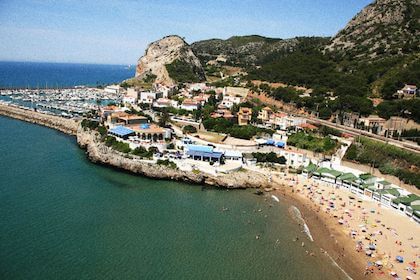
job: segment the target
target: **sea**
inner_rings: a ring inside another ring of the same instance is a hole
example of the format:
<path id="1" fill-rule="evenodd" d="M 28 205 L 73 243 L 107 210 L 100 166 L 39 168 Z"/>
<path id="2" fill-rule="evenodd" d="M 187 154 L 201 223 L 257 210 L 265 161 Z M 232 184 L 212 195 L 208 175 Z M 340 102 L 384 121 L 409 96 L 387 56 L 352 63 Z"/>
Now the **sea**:
<path id="1" fill-rule="evenodd" d="M 268 196 L 256 196 L 252 190 L 226 190 L 165 180 L 153 180 L 92 163 L 87 159 L 83 150 L 78 147 L 75 138 L 45 127 L 0 116 L 0 279 L 274 279 L 346 279 L 345 275 L 325 256 L 321 255 L 317 246 L 310 240 L 302 228 L 289 213 L 290 204 L 281 198 L 279 203 Z M 118 67 L 112 75 L 108 67 L 98 66 L 97 72 L 103 71 L 111 77 L 125 77 L 126 69 Z M 77 84 L 89 84 L 92 78 L 77 75 L 65 78 Z M 53 72 L 54 66 L 62 69 L 62 65 L 49 65 L 47 73 Z M 24 79 L 13 76 L 11 83 Z M 309 256 L 306 251 L 317 253 L 317 257 Z M 69 73 L 77 73 L 73 64 Z M 32 76 L 44 77 L 40 72 Z"/>
<path id="2" fill-rule="evenodd" d="M 69 63 L 48 63 L 26 62 L 12 62 L 0 61 L 0 88 L 55 88 L 72 87 L 81 85 L 92 86 L 105 85 L 114 83 L 118 83 L 126 79 L 134 76 L 135 72 L 135 67 L 128 65 L 109 65 L 91 64 Z"/>

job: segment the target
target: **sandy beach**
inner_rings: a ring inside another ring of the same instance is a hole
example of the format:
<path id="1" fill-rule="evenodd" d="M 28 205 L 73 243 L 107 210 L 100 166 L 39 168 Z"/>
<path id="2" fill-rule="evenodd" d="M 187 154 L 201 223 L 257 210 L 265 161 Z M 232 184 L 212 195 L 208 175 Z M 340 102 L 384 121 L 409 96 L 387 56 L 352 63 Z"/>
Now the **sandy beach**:
<path id="1" fill-rule="evenodd" d="M 275 191 L 277 195 L 289 196 L 300 210 L 316 242 L 322 249 L 321 254 L 327 252 L 342 269 L 353 279 L 418 279 L 417 271 L 420 260 L 420 226 L 403 214 L 392 209 L 380 205 L 376 202 L 362 199 L 344 189 L 337 189 L 334 185 L 319 181 L 290 175 L 273 176 L 274 182 L 287 186 Z"/>

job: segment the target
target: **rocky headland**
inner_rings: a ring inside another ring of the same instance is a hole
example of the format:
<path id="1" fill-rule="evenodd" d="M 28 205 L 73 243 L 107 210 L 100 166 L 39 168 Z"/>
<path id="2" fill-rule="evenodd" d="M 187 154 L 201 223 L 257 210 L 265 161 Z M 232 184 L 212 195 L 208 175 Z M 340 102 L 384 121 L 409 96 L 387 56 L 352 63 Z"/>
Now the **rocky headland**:
<path id="1" fill-rule="evenodd" d="M 230 174 L 219 174 L 216 176 L 201 172 L 192 172 L 184 171 L 166 166 L 157 164 L 153 161 L 149 160 L 144 160 L 136 156 L 122 153 L 114 150 L 104 144 L 100 139 L 100 135 L 95 131 L 79 127 L 77 134 L 77 141 L 80 147 L 86 150 L 86 154 L 91 161 L 97 163 L 113 167 L 151 178 L 181 181 L 191 183 L 232 189 L 247 188 L 262 188 L 271 187 L 267 176 L 261 173 L 247 171 L 239 171 L 235 172 L 235 177 Z"/>

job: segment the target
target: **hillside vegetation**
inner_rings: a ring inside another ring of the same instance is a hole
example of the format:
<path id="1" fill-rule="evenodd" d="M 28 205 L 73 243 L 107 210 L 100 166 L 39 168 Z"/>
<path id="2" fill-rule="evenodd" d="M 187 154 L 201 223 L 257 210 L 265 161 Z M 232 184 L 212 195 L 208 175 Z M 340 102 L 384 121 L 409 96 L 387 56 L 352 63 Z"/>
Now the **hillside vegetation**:
<path id="1" fill-rule="evenodd" d="M 192 44 L 193 51 L 204 65 L 222 55 L 227 61 L 220 64 L 242 67 L 248 74 L 244 79 L 251 80 L 261 80 L 269 82 L 280 82 L 292 85 L 303 86 L 314 89 L 314 97 L 303 99 L 295 97 L 291 100 L 310 110 L 322 113 L 327 119 L 332 112 L 353 111 L 365 115 L 376 112 L 385 117 L 397 115 L 419 120 L 416 111 L 410 103 L 394 100 L 394 93 L 406 84 L 416 84 L 420 87 L 420 31 L 419 27 L 420 9 L 418 0 L 377 0 L 362 10 L 334 38 L 300 37 L 286 40 L 269 38 L 254 35 L 250 36 L 235 36 L 226 40 L 216 39 L 202 41 Z M 387 100 L 384 106 L 375 109 L 369 99 L 375 97 Z M 282 99 L 281 95 L 277 95 L 277 99 Z"/>

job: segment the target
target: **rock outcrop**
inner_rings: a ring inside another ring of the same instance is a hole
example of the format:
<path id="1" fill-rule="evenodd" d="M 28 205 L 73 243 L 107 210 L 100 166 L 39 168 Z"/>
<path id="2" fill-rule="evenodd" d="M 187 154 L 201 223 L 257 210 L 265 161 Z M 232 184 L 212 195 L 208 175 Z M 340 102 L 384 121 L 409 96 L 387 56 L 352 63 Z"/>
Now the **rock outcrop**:
<path id="1" fill-rule="evenodd" d="M 186 65 L 191 69 L 192 75 L 195 75 L 195 80 L 202 81 L 206 80 L 203 68 L 199 60 L 195 55 L 191 48 L 181 37 L 172 35 L 174 36 L 168 36 L 154 42 L 149 45 L 144 55 L 138 61 L 135 77 L 138 79 L 150 81 L 151 79 L 163 84 L 173 84 L 180 81 L 168 72 L 167 65 L 174 63 L 176 61 L 181 62 Z"/>
<path id="2" fill-rule="evenodd" d="M 52 128 L 67 134 L 72 135 L 76 135 L 79 123 L 73 120 L 51 115 L 36 112 L 31 110 L 27 110 L 11 106 L 0 104 L 0 115 L 2 115 L 17 119 L 28 122 L 42 125 L 47 127 Z"/>
<path id="3" fill-rule="evenodd" d="M 419 41 L 420 36 L 418 12 L 419 10 L 420 0 L 378 0 L 367 6 L 352 19 L 336 36 L 332 38 L 331 43 L 324 49 L 333 51 L 356 58 L 370 58 L 389 55 L 396 55 L 414 51 L 418 51 Z"/>
<path id="4" fill-rule="evenodd" d="M 77 141 L 80 147 L 86 149 L 86 153 L 89 159 L 93 162 L 113 167 L 151 178 L 173 180 L 197 184 L 236 189 L 243 188 L 249 188 L 272 187 L 266 175 L 260 173 L 248 171 L 241 171 L 235 172 L 235 175 L 229 174 L 219 174 L 216 176 L 200 172 L 199 173 L 183 171 L 169 167 L 157 164 L 153 161 L 143 160 L 135 156 L 118 152 L 105 145 L 100 140 L 99 135 L 96 131 L 86 130 L 80 127 L 77 134 Z"/>

